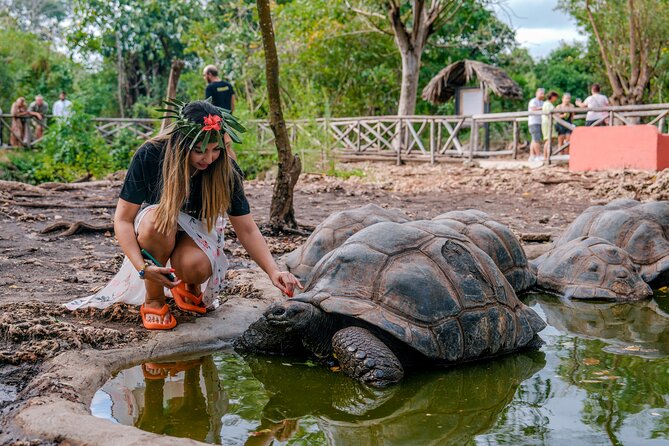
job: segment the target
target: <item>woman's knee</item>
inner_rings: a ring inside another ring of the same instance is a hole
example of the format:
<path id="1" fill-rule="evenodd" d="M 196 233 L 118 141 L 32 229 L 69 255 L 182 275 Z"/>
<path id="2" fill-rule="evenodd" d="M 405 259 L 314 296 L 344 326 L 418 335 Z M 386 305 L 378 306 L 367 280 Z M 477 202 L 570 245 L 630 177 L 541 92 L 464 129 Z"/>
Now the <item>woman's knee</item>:
<path id="1" fill-rule="evenodd" d="M 182 250 L 176 250 L 171 259 L 171 265 L 175 268 L 178 278 L 188 283 L 201 283 L 208 279 L 212 273 L 210 261 L 206 255 L 198 248 L 197 251 L 191 250 L 187 253 Z"/>
<path id="2" fill-rule="evenodd" d="M 155 224 L 155 213 L 151 209 L 142 219 L 138 228 L 137 240 L 141 247 L 152 246 L 159 242 L 161 247 L 165 247 L 161 251 L 168 254 L 171 253 L 174 248 L 176 231 L 166 234 L 158 231 Z"/>

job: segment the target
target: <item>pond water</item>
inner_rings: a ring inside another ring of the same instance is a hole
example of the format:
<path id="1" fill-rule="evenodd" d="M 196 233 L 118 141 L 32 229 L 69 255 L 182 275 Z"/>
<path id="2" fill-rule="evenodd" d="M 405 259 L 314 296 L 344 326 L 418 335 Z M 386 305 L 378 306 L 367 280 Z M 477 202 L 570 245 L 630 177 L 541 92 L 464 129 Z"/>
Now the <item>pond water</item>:
<path id="1" fill-rule="evenodd" d="M 657 295 L 649 301 L 630 304 L 599 304 L 561 301 L 553 296 L 531 295 L 524 300 L 550 324 L 540 335 L 547 342 L 539 352 L 524 353 L 443 370 L 410 371 L 402 383 L 386 390 L 374 390 L 358 384 L 345 376 L 303 359 L 258 356 L 243 358 L 230 351 L 171 363 L 148 363 L 119 372 L 97 392 L 91 406 L 93 415 L 153 432 L 227 445 L 581 445 L 669 445 L 669 295 Z"/>

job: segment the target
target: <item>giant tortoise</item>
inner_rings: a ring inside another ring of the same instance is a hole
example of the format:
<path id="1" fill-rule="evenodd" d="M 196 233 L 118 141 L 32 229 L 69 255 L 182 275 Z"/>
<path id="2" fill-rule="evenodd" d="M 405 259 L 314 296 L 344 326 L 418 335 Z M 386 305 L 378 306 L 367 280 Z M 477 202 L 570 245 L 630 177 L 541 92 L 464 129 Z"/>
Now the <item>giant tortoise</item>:
<path id="1" fill-rule="evenodd" d="M 602 238 L 627 251 L 634 263 L 640 267 L 641 276 L 646 282 L 661 281 L 669 274 L 669 201 L 658 201 L 643 203 L 635 200 L 625 199 L 615 200 L 604 206 L 593 206 L 587 209 L 571 223 L 562 236 L 554 244 L 558 247 L 574 239 L 586 236 Z"/>
<path id="2" fill-rule="evenodd" d="M 387 222 L 375 224 L 355 234 L 319 262 L 304 292 L 295 298 L 270 305 L 259 320 L 253 323 L 237 342 L 238 349 L 249 351 L 281 350 L 281 339 L 294 346 L 288 339 L 299 339 L 306 351 L 324 360 L 334 357 L 347 375 L 373 386 L 382 387 L 403 379 L 404 367 L 425 363 L 453 364 L 501 355 L 525 348 L 539 347 L 541 341 L 537 334 L 546 325 L 534 311 L 522 303 L 491 258 L 460 233 L 433 221 L 417 221 L 403 224 Z"/>
<path id="3" fill-rule="evenodd" d="M 487 214 L 479 210 L 472 209 L 463 211 L 452 211 L 437 216 L 433 220 L 449 227 L 467 236 L 478 247 L 492 258 L 516 292 L 521 292 L 534 286 L 536 279 L 528 263 L 527 258 L 518 238 L 514 235 L 508 227 L 494 220 Z"/>
<path id="4" fill-rule="evenodd" d="M 397 209 L 385 209 L 373 204 L 368 204 L 361 207 L 333 213 L 320 224 L 316 228 L 303 245 L 286 256 L 285 261 L 288 270 L 304 283 L 308 281 L 311 272 L 316 263 L 328 253 L 339 246 L 353 234 L 371 225 L 381 222 L 406 222 L 409 218 Z"/>
<path id="5" fill-rule="evenodd" d="M 537 287 L 561 294 L 567 298 L 623 301 L 644 299 L 652 296 L 652 290 L 639 273 L 639 268 L 634 264 L 626 251 L 601 238 L 593 237 L 580 237 L 557 246 L 532 262 L 537 271 Z"/>

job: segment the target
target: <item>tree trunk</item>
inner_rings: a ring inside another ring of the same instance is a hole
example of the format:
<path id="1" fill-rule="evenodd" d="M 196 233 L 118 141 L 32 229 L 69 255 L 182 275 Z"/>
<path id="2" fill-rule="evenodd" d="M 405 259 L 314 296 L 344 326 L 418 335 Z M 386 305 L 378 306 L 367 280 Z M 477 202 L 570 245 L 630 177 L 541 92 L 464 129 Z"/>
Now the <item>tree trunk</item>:
<path id="1" fill-rule="evenodd" d="M 294 187 L 298 180 L 301 170 L 301 163 L 299 157 L 291 152 L 290 142 L 282 112 L 279 82 L 279 66 L 269 0 L 257 0 L 257 5 L 265 57 L 267 86 L 269 103 L 269 122 L 275 137 L 275 142 L 278 153 L 278 174 L 274 187 L 270 211 L 270 225 L 275 231 L 280 231 L 286 228 L 297 229 L 297 223 L 295 219 L 293 204 Z"/>
<path id="2" fill-rule="evenodd" d="M 120 117 L 123 118 L 125 117 L 125 100 L 127 83 L 125 65 L 122 52 L 122 48 L 119 35 L 116 32 L 115 36 L 116 40 L 117 60 L 117 91 L 119 107 Z"/>
<path id="3" fill-rule="evenodd" d="M 183 60 L 176 59 L 172 61 L 168 82 L 166 94 L 166 98 L 170 100 L 175 99 L 176 95 L 177 87 L 181 72 L 184 67 L 185 63 Z M 162 119 L 161 130 L 162 131 L 169 125 L 171 120 L 167 119 Z M 165 107 L 171 109 L 171 106 L 167 106 Z"/>
<path id="4" fill-rule="evenodd" d="M 400 98 L 397 115 L 402 116 L 413 115 L 415 112 L 417 97 L 417 93 L 419 77 L 420 64 L 422 49 L 410 49 L 407 51 L 402 51 L 401 55 L 402 63 L 402 73 Z"/>

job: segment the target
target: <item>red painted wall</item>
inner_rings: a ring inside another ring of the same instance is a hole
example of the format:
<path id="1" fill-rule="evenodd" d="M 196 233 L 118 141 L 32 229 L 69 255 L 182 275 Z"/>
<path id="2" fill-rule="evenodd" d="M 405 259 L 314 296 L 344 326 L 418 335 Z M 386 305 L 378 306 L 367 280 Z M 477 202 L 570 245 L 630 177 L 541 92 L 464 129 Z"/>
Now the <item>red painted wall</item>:
<path id="1" fill-rule="evenodd" d="M 645 125 L 627 126 L 577 127 L 571 136 L 569 168 L 574 171 L 617 169 L 626 168 L 648 170 L 662 170 L 669 167 L 669 135 L 660 134 L 655 126 Z"/>

